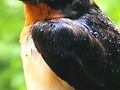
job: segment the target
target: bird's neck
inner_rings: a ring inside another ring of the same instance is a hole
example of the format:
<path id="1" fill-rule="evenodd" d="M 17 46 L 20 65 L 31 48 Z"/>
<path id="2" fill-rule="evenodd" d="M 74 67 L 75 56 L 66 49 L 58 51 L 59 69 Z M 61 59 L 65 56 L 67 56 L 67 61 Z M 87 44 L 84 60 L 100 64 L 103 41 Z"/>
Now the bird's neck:
<path id="1" fill-rule="evenodd" d="M 45 4 L 42 3 L 38 4 L 30 4 L 26 3 L 24 4 L 25 14 L 25 20 L 26 18 L 25 23 L 26 27 L 28 25 L 33 25 L 35 22 L 40 21 L 47 19 L 50 19 L 63 17 L 59 12 L 51 8 Z"/>

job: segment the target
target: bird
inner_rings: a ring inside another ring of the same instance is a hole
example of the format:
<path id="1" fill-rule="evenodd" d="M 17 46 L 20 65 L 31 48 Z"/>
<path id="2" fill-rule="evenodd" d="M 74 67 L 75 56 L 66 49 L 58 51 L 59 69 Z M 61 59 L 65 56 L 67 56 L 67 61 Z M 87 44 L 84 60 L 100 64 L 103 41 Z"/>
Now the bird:
<path id="1" fill-rule="evenodd" d="M 21 52 L 21 56 L 23 65 L 24 72 L 26 84 L 28 90 L 120 90 L 120 31 L 115 25 L 109 18 L 99 7 L 93 0 L 35 0 L 21 0 L 24 4 L 25 19 L 25 23 L 20 35 Z"/>

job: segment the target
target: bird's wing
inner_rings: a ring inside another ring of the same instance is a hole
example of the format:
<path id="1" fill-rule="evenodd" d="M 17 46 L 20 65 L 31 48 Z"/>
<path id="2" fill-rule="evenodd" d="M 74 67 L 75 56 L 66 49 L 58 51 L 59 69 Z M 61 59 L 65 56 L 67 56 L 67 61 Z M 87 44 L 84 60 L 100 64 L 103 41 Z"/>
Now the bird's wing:
<path id="1" fill-rule="evenodd" d="M 84 79 L 84 81 L 88 79 L 85 78 L 87 77 L 94 83 L 99 85 L 103 85 L 105 82 L 105 78 L 106 76 L 109 80 L 112 76 L 118 76 L 120 73 L 118 72 L 120 67 L 119 62 L 120 64 L 120 56 L 118 56 L 120 53 L 119 48 L 120 50 L 120 44 L 119 46 L 120 40 L 120 36 L 117 31 L 113 30 L 105 24 L 102 23 L 98 21 L 93 21 L 91 20 L 96 20 L 96 18 L 89 20 L 91 18 L 88 18 L 89 16 L 84 17 L 77 20 L 63 19 L 65 18 L 49 20 L 38 22 L 35 24 L 31 30 L 34 43 L 38 51 L 43 57 L 46 62 L 50 67 L 60 78 L 64 79 L 70 83 L 71 84 L 73 84 L 72 81 L 76 84 L 82 84 L 78 81 Z M 113 75 L 112 72 L 117 72 Z"/>

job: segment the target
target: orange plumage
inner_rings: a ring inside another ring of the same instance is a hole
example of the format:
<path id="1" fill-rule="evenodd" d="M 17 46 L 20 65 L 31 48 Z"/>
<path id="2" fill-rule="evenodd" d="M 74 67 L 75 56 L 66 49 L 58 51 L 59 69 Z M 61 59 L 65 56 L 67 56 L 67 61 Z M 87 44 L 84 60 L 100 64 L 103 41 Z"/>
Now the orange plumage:
<path id="1" fill-rule="evenodd" d="M 41 21 L 47 19 L 56 18 L 60 18 L 64 16 L 62 15 L 57 11 L 42 3 L 39 4 L 26 4 L 24 5 L 25 9 L 25 16 L 26 20 L 25 21 L 25 25 L 31 25 L 38 21 Z"/>

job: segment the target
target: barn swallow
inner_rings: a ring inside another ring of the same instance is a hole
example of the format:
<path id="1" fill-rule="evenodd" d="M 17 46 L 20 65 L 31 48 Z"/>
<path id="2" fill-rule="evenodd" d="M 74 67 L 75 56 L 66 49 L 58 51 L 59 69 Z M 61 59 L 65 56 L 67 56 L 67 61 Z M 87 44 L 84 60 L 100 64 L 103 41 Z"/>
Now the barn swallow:
<path id="1" fill-rule="evenodd" d="M 20 36 L 21 48 L 21 55 L 23 63 L 23 66 L 25 77 L 27 88 L 29 90 L 120 90 L 120 35 L 119 31 L 113 23 L 107 16 L 107 15 L 102 12 L 93 0 L 35 0 L 20 0 L 24 2 L 25 18 L 25 25 L 22 31 Z"/>

